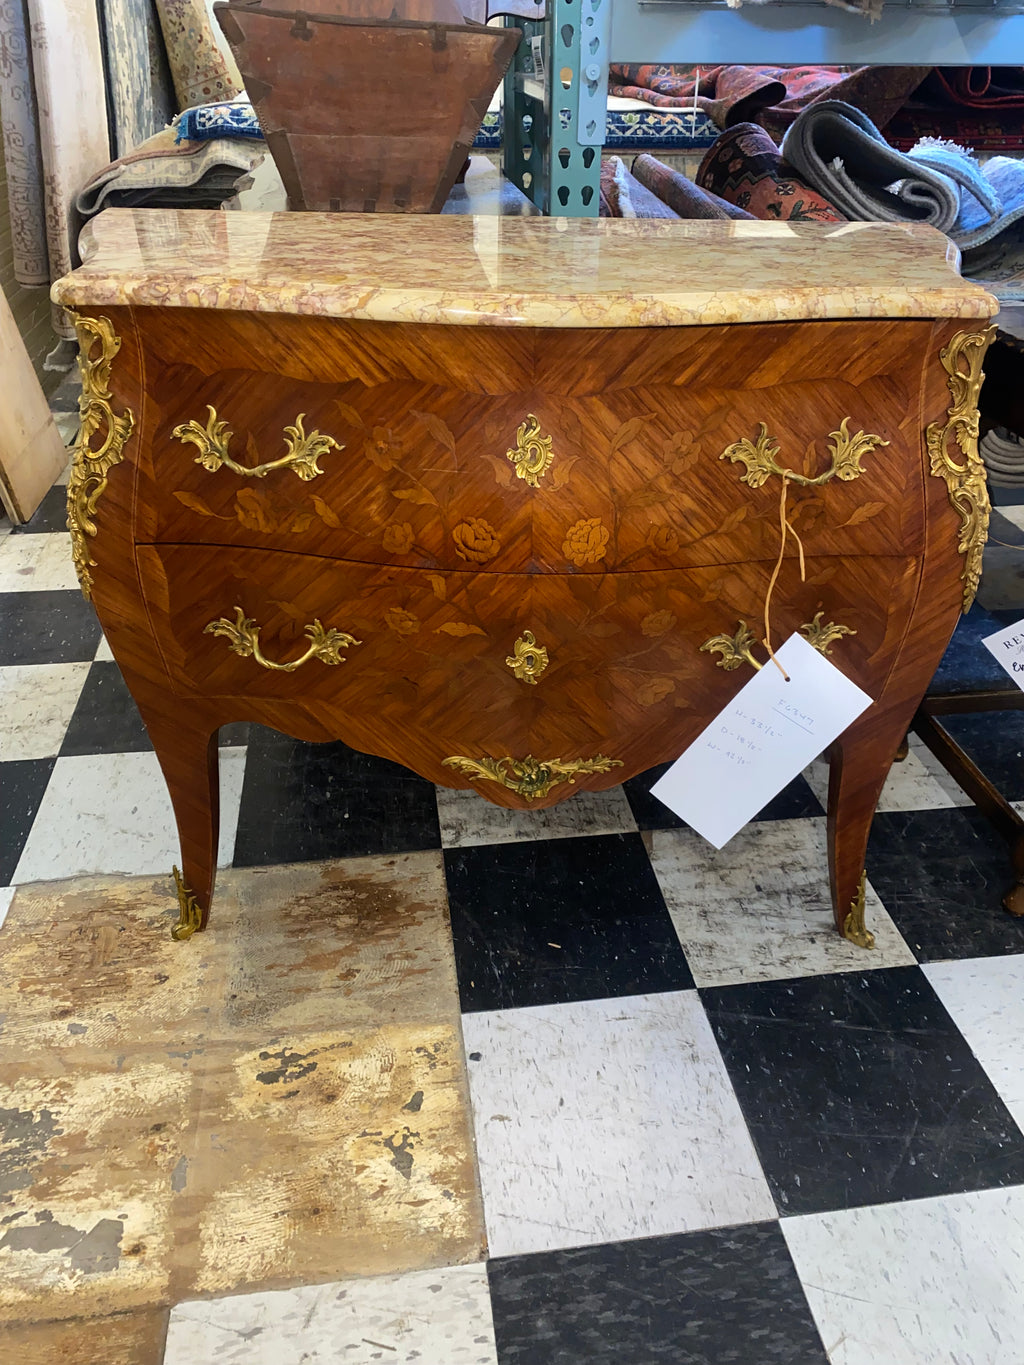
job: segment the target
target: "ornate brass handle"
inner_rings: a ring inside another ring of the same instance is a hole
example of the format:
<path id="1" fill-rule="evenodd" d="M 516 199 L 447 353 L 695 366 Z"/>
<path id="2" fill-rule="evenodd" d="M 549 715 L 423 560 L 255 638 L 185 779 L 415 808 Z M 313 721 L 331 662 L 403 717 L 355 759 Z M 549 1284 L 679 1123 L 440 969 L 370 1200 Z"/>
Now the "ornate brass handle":
<path id="1" fill-rule="evenodd" d="M 232 622 L 223 617 L 206 625 L 203 632 L 227 637 L 231 651 L 242 657 L 253 657 L 257 664 L 269 670 L 291 672 L 315 657 L 328 666 L 345 662 L 340 653 L 341 649 L 362 643 L 351 635 L 333 628 L 325 629 L 318 619 L 305 627 L 304 633 L 311 643 L 306 652 L 296 660 L 284 663 L 278 663 L 264 658 L 259 645 L 259 628 L 252 619 L 245 617 L 242 607 L 235 606 L 236 621 Z"/>
<path id="2" fill-rule="evenodd" d="M 829 433 L 830 468 L 815 478 L 799 474 L 778 464 L 776 458 L 781 451 L 777 441 L 769 435 L 767 425 L 759 422 L 759 434 L 754 442 L 745 437 L 727 447 L 718 458 L 743 463 L 747 469 L 740 479 L 753 488 L 760 488 L 773 474 L 785 478 L 788 482 L 808 487 L 822 486 L 837 477 L 840 481 L 852 481 L 864 472 L 860 460 L 879 446 L 886 446 L 890 443 L 878 436 L 859 431 L 851 436 L 848 430 L 849 417 L 843 417 L 838 430 Z"/>
<path id="3" fill-rule="evenodd" d="M 209 416 L 205 429 L 195 420 L 176 426 L 171 434 L 182 442 L 195 444 L 199 451 L 194 461 L 212 473 L 224 466 L 239 476 L 262 478 L 277 469 L 290 468 L 301 480 L 308 481 L 324 473 L 317 463 L 320 456 L 333 449 L 344 449 L 339 442 L 315 429 L 307 435 L 303 429 L 304 413 L 297 414 L 294 425 L 284 427 L 286 454 L 278 459 L 248 467 L 238 464 L 229 454 L 228 447 L 233 434 L 225 421 L 218 419 L 215 407 L 206 405 Z"/>
<path id="4" fill-rule="evenodd" d="M 574 786 L 577 775 L 608 772 L 613 767 L 622 766 L 622 761 L 599 755 L 593 758 L 565 762 L 559 759 L 537 760 L 531 755 L 520 761 L 508 756 L 497 759 L 485 757 L 478 760 L 462 756 L 452 756 L 444 759 L 443 764 L 457 770 L 473 781 L 480 779 L 497 782 L 528 800 L 546 797 L 553 787 L 566 783 Z"/>
<path id="5" fill-rule="evenodd" d="M 734 636 L 722 634 L 711 637 L 700 646 L 700 652 L 719 652 L 722 657 L 716 661 L 718 667 L 731 671 L 746 663 L 759 671 L 763 666 L 753 654 L 752 649 L 758 640 L 742 619 Z M 823 611 L 818 611 L 810 622 L 800 626 L 799 630 L 816 650 L 826 656 L 830 656 L 832 644 L 843 637 L 856 634 L 856 630 L 834 622 L 822 623 Z"/>

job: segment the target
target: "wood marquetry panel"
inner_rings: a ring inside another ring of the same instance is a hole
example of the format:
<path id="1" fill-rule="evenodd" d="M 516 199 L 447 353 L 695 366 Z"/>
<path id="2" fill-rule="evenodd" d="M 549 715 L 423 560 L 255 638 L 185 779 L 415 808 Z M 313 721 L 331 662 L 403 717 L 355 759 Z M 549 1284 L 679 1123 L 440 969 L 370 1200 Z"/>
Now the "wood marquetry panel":
<path id="1" fill-rule="evenodd" d="M 699 646 L 713 634 L 733 633 L 742 618 L 757 632 L 770 570 L 768 565 L 713 567 L 660 573 L 521 576 L 424 572 L 253 551 L 163 545 L 137 547 L 145 592 L 167 609 L 153 624 L 176 689 L 244 701 L 247 715 L 258 702 L 294 698 L 306 708 L 329 707 L 344 740 L 405 763 L 435 780 L 454 781 L 440 760 L 452 753 L 510 755 L 604 752 L 626 764 L 619 776 L 587 784 L 602 786 L 677 753 L 751 674 L 748 666 L 727 673 Z M 877 688 L 892 664 L 919 581 L 914 560 L 809 560 L 803 584 L 794 558 L 786 561 L 773 601 L 773 631 L 776 645 L 819 612 L 856 632 L 833 646 L 845 672 L 868 688 Z M 272 671 L 231 651 L 228 635 L 206 633 L 209 622 L 236 620 L 236 608 L 259 627 L 259 651 L 274 663 L 294 661 L 310 649 L 307 629 L 315 621 L 356 638 L 336 665 L 313 658 L 293 672 Z M 549 658 L 535 684 L 519 678 L 508 662 L 525 630 Z"/>
<path id="2" fill-rule="evenodd" d="M 799 375 L 758 389 L 637 385 L 566 399 L 532 386 L 494 396 L 410 378 L 309 384 L 239 366 L 209 376 L 197 367 L 178 363 L 152 372 L 146 430 L 140 453 L 140 487 L 147 520 L 139 540 L 230 543 L 432 569 L 474 568 L 488 572 L 599 572 L 608 569 L 647 570 L 775 556 L 779 534 L 779 477 L 755 489 L 742 482 L 744 467 L 719 458 L 728 445 L 757 436 L 762 423 L 778 444 L 780 464 L 810 477 L 829 469 L 829 436 L 848 418 L 850 433 L 862 430 L 889 442 L 866 456 L 860 477 L 815 488 L 789 487 L 789 517 L 811 555 L 917 553 L 923 545 L 919 403 L 916 378 L 904 371 L 832 380 L 827 389 Z M 284 467 L 258 479 L 197 463 L 197 448 L 173 434 L 184 423 L 208 424 L 210 406 L 231 432 L 231 456 L 245 468 L 283 457 L 285 430 L 304 413 L 304 430 L 323 432 L 342 447 L 324 453 L 321 476 L 304 481 Z M 528 413 L 551 443 L 552 460 L 533 488 L 507 456 Z"/>

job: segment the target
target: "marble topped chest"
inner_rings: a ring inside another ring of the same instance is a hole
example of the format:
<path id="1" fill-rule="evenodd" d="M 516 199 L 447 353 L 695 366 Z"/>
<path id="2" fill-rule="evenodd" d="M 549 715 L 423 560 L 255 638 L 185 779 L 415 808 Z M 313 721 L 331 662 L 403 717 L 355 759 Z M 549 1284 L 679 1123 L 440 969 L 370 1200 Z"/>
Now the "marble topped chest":
<path id="1" fill-rule="evenodd" d="M 55 286 L 55 297 L 74 311 L 82 347 L 84 421 L 68 495 L 77 570 L 148 727 L 169 787 L 181 836 L 181 936 L 206 922 L 215 873 L 218 726 L 249 719 L 309 740 L 337 739 L 508 807 L 542 807 L 677 757 L 764 660 L 762 606 L 780 548 L 780 494 L 807 558 L 802 579 L 795 544 L 788 544 L 771 603 L 774 640 L 800 629 L 875 700 L 832 748 L 829 811 L 830 870 L 837 927 L 863 944 L 863 857 L 873 808 L 894 754 L 978 577 L 989 506 L 977 446 L 976 400 L 994 300 L 958 276 L 955 250 L 933 230 L 904 226 L 107 211 L 92 226 L 85 265 Z"/>

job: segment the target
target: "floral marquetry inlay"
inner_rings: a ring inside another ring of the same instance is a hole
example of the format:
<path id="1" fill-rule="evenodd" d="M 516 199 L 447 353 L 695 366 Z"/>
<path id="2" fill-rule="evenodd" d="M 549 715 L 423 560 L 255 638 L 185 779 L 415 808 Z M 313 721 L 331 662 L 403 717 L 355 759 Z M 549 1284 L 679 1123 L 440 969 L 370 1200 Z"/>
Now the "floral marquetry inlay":
<path id="1" fill-rule="evenodd" d="M 460 558 L 471 563 L 483 564 L 494 558 L 500 550 L 500 541 L 497 531 L 483 518 L 470 517 L 456 526 L 452 533 L 456 551 Z"/>
<path id="2" fill-rule="evenodd" d="M 562 547 L 565 555 L 572 563 L 579 567 L 598 561 L 605 557 L 610 532 L 599 517 L 578 520 L 568 530 Z"/>

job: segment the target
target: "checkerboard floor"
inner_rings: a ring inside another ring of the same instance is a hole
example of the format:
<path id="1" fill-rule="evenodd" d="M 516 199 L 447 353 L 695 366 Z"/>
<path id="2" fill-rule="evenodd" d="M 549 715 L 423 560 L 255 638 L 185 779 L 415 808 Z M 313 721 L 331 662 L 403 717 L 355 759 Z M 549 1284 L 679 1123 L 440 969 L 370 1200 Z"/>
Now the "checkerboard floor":
<path id="1" fill-rule="evenodd" d="M 176 1306 L 172 1311 L 165 1363 L 383 1360 L 438 1365 L 690 1364 L 1007 1365 L 1024 1360 L 1024 924 L 999 908 L 1011 872 L 1005 846 L 918 744 L 893 771 L 878 810 L 868 857 L 868 917 L 878 948 L 866 953 L 833 935 L 826 891 L 823 764 L 815 764 L 719 853 L 648 795 L 657 772 L 538 813 L 504 813 L 470 792 L 440 790 L 393 764 L 334 745 L 309 746 L 259 727 L 231 726 L 221 735 L 222 865 L 248 866 L 443 849 L 490 1254 L 488 1262 Z M 149 741 L 91 610 L 76 591 L 59 487 L 27 527 L 0 532 L 0 916 L 19 883 L 97 873 L 166 873 L 176 855 L 170 807 Z M 1014 801 L 1024 801 L 1024 717 L 1019 712 L 956 721 L 973 754 Z"/>

